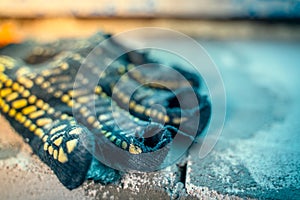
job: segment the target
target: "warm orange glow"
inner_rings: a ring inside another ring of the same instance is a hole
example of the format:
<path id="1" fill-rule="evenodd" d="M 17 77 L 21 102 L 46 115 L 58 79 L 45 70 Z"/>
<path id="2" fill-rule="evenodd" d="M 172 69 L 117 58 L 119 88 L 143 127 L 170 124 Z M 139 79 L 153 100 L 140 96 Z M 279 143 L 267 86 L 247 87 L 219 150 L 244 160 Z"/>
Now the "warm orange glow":
<path id="1" fill-rule="evenodd" d="M 15 24 L 8 22 L 6 23 L 2 23 L 4 24 L 0 25 L 0 47 L 6 46 L 6 45 L 14 43 L 19 43 L 21 40 L 21 38 L 17 30 L 17 28 Z"/>

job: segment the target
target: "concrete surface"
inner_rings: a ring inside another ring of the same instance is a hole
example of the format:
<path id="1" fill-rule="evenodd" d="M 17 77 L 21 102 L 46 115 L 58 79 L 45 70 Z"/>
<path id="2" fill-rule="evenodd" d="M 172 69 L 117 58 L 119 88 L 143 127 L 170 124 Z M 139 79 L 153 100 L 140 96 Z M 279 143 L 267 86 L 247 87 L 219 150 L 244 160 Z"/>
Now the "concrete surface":
<path id="1" fill-rule="evenodd" d="M 300 175 L 299 171 L 300 163 L 300 126 L 299 121 L 300 111 L 299 100 L 300 96 L 299 89 L 299 79 L 300 43 L 270 42 L 258 42 L 245 41 L 241 42 L 206 42 L 204 45 L 220 69 L 224 79 L 228 100 L 227 120 L 219 142 L 209 156 L 202 160 L 198 158 L 197 146 L 190 154 L 187 166 L 187 192 L 194 195 L 196 187 L 207 187 L 223 194 L 233 194 L 243 198 L 247 197 L 263 199 L 300 199 Z"/>
<path id="2" fill-rule="evenodd" d="M 117 184 L 105 186 L 88 181 L 81 187 L 70 192 L 62 186 L 53 174 L 31 151 L 29 147 L 9 126 L 4 119 L 0 116 L 0 170 L 1 184 L 0 191 L 1 195 L 0 199 L 151 199 L 155 198 L 160 199 L 176 198 L 185 199 L 238 199 L 242 198 L 275 199 L 300 199 L 300 144 L 299 125 L 300 105 L 299 80 L 300 42 L 265 41 L 200 41 L 220 69 L 223 77 L 227 94 L 228 106 L 226 123 L 219 142 L 212 152 L 202 160 L 198 158 L 198 151 L 200 143 L 194 146 L 186 161 L 182 161 L 180 165 L 174 165 L 159 172 L 147 173 L 135 173 L 125 174 L 122 180 Z"/>

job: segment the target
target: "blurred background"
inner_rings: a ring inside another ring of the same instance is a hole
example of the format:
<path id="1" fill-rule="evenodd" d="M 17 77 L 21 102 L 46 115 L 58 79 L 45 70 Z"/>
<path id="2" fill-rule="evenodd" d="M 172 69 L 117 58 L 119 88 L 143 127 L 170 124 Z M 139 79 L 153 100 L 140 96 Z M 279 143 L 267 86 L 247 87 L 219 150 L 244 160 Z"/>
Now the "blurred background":
<path id="1" fill-rule="evenodd" d="M 41 0 L 0 0 L 0 16 L 3 32 L 8 28 L 4 25 L 10 22 L 14 24 L 8 26 L 15 26 L 7 29 L 15 29 L 11 31 L 16 33 L 15 38 L 33 37 L 39 39 L 51 39 L 59 36 L 66 37 L 84 35 L 88 35 L 95 31 L 100 29 L 108 32 L 115 33 L 137 27 L 152 26 L 156 26 L 170 28 L 180 31 L 194 37 L 231 39 L 244 38 L 262 38 L 266 39 L 271 38 L 288 39 L 299 38 L 299 25 L 295 26 L 299 20 L 300 14 L 300 2 L 296 0 L 212 0 L 179 0 L 175 1 L 167 0 L 146 0 L 142 2 L 137 0 L 100 0 L 78 1 L 67 0 L 61 1 L 54 0 L 50 2 L 46 2 Z M 293 32 L 289 30 L 297 30 L 297 32 Z"/>
<path id="2" fill-rule="evenodd" d="M 299 91 L 300 57 L 300 1 L 296 0 L 149 0 L 142 1 L 138 0 L 91 0 L 87 1 L 55 0 L 50 1 L 34 0 L 0 0 L 0 46 L 21 42 L 26 39 L 35 39 L 41 41 L 52 41 L 64 37 L 87 37 L 100 30 L 113 34 L 139 27 L 158 27 L 169 28 L 189 35 L 202 45 L 216 65 L 223 78 L 227 100 L 227 113 L 225 125 L 219 142 L 207 157 L 200 159 L 197 154 L 201 142 L 192 149 L 184 167 L 179 169 L 184 172 L 179 182 L 169 183 L 167 187 L 171 191 L 178 190 L 178 183 L 182 182 L 179 194 L 186 197 L 203 198 L 241 198 L 300 199 L 300 122 L 300 95 Z M 62 194 L 68 198 L 98 197 L 103 191 L 111 191 L 110 195 L 115 197 L 124 195 L 121 190 L 120 194 L 111 188 L 86 185 L 72 193 L 64 189 L 44 166 L 35 171 L 35 166 L 27 163 L 40 161 L 36 159 L 32 160 L 29 149 L 23 147 L 21 142 L 14 148 L 16 137 L 13 133 L 7 134 L 9 127 L 5 124 L 0 130 L 0 174 L 3 181 L 0 191 L 5 199 L 32 198 L 60 199 Z M 127 176 L 125 181 L 132 180 L 127 196 L 139 191 L 139 197 L 155 195 L 156 187 L 140 185 L 133 176 Z M 35 178 L 38 174 L 42 180 L 50 180 L 55 193 L 45 184 L 40 184 L 40 178 Z M 159 172 L 161 177 L 170 179 L 172 173 Z M 26 164 L 30 168 L 13 167 L 17 163 Z M 183 44 L 179 44 L 178 48 L 189 48 Z M 169 35 L 161 35 L 162 40 Z M 172 39 L 166 41 L 177 44 Z M 143 179 L 152 179 L 145 175 Z M 190 54 L 197 56 L 197 51 Z M 169 60 L 167 56 L 161 60 Z M 18 181 L 12 182 L 11 177 Z M 26 184 L 30 178 L 31 184 Z M 2 119 L 2 124 L 7 123 Z"/>

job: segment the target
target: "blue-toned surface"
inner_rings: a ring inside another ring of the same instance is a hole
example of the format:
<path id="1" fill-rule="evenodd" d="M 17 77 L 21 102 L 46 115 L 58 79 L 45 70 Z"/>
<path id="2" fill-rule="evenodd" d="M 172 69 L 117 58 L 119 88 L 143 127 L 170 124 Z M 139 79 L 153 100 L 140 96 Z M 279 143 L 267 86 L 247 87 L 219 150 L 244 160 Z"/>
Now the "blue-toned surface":
<path id="1" fill-rule="evenodd" d="M 281 199 L 300 199 L 300 193 L 300 125 L 299 121 L 300 115 L 300 94 L 299 90 L 300 82 L 299 78 L 300 70 L 300 42 L 267 41 L 234 41 L 218 42 L 201 42 L 221 71 L 225 85 L 228 103 L 226 123 L 220 139 L 214 150 L 203 160 L 198 159 L 197 147 L 192 153 L 188 167 L 191 173 L 188 174 L 189 181 L 187 185 L 189 193 L 193 193 L 196 188 L 207 187 L 224 194 L 232 194 L 242 197 Z"/>

